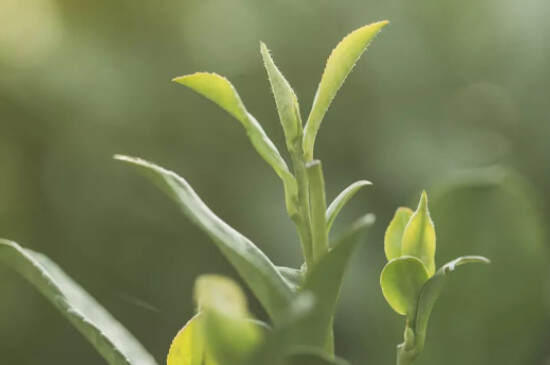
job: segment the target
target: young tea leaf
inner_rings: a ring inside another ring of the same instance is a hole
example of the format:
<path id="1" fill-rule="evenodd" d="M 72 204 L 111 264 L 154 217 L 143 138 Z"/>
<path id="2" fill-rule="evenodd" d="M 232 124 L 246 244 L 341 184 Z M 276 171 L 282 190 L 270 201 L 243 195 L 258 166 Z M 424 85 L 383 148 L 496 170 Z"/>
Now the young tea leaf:
<path id="1" fill-rule="evenodd" d="M 435 261 L 436 239 L 435 228 L 428 209 L 428 199 L 425 190 L 421 196 L 419 204 L 417 209 L 411 217 L 403 232 L 401 251 L 401 255 L 409 255 L 419 258 L 427 268 L 430 277 L 435 273 Z"/>
<path id="2" fill-rule="evenodd" d="M 352 184 L 342 191 L 331 203 L 327 209 L 326 214 L 327 227 L 327 231 L 330 233 L 331 228 L 336 218 L 340 212 L 347 203 L 361 188 L 373 184 L 369 181 L 365 180 L 361 180 Z"/>
<path id="3" fill-rule="evenodd" d="M 454 271 L 457 266 L 469 263 L 483 263 L 487 264 L 491 262 L 487 258 L 480 256 L 462 256 L 444 265 L 438 269 L 434 276 L 429 279 L 421 290 L 418 301 L 418 306 L 415 323 L 416 343 L 417 347 L 421 352 L 424 346 L 428 322 L 434 305 L 439 296 L 447 278 L 447 273 Z"/>
<path id="4" fill-rule="evenodd" d="M 409 318 L 414 318 L 418 299 L 421 289 L 428 279 L 429 276 L 424 264 L 418 258 L 410 256 L 402 256 L 388 262 L 383 269 L 380 278 L 380 283 L 384 297 L 388 303 L 398 314 L 405 315 Z"/>
<path id="5" fill-rule="evenodd" d="M 141 159 L 124 156 L 115 156 L 116 159 L 129 163 L 150 179 L 173 199 L 178 203 L 189 219 L 209 235 L 217 246 L 238 272 L 251 289 L 272 319 L 276 322 L 282 319 L 281 315 L 291 300 L 292 292 L 286 282 L 268 257 L 247 238 L 227 224 L 211 211 L 185 180 L 173 172 Z"/>
<path id="6" fill-rule="evenodd" d="M 372 40 L 389 21 L 381 21 L 364 26 L 352 32 L 345 37 L 341 41 L 332 52 L 327 61 L 324 72 L 315 95 L 312 107 L 304 131 L 304 136 L 303 147 L 305 155 L 308 160 L 312 160 L 315 139 L 324 116 L 336 94 L 344 82 L 347 76 L 351 71 L 355 64 Z"/>
<path id="7" fill-rule="evenodd" d="M 181 329 L 173 340 L 167 356 L 167 365 L 217 365 L 212 359 L 205 354 L 205 345 L 201 325 L 201 314 L 198 314 L 186 323 L 186 325 Z"/>
<path id="8" fill-rule="evenodd" d="M 248 311 L 246 297 L 238 285 L 230 279 L 216 275 L 203 275 L 197 281 L 195 287 L 195 298 L 202 315 L 204 338 L 208 351 L 218 364 L 233 365 L 242 365 L 263 341 L 264 329 L 254 322 L 250 321 L 250 315 Z"/>
<path id="9" fill-rule="evenodd" d="M 409 208 L 405 207 L 401 207 L 397 209 L 393 218 L 386 230 L 384 238 L 384 244 L 385 254 L 388 261 L 401 256 L 401 250 L 403 234 L 406 226 L 414 212 Z"/>
<path id="10" fill-rule="evenodd" d="M 279 117 L 284 131 L 288 150 L 292 153 L 296 153 L 296 144 L 299 143 L 302 136 L 302 124 L 298 100 L 293 90 L 288 82 L 275 64 L 266 46 L 262 41 L 261 46 L 261 53 L 274 96 Z"/>
<path id="11" fill-rule="evenodd" d="M 127 329 L 123 326 L 93 298 L 68 276 L 52 261 L 42 254 L 23 248 L 14 242 L 0 239 L 0 261 L 16 271 L 33 285 L 61 312 L 94 347 L 110 365 L 156 365 L 156 361 Z"/>
<path id="12" fill-rule="evenodd" d="M 254 147 L 260 155 L 275 171 L 282 180 L 285 190 L 285 194 L 287 209 L 290 215 L 296 214 L 297 187 L 295 178 L 289 170 L 285 161 L 274 144 L 269 138 L 259 123 L 246 109 L 240 97 L 234 87 L 226 78 L 214 73 L 208 73 L 201 72 L 174 78 L 173 81 L 186 86 L 217 104 L 238 120 L 244 127 L 248 136 Z"/>

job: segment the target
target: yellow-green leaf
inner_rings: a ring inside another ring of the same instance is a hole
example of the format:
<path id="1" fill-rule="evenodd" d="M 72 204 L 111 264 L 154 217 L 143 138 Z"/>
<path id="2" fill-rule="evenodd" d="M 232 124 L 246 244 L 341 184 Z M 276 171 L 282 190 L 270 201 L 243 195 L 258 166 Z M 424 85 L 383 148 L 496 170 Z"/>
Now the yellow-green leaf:
<path id="1" fill-rule="evenodd" d="M 216 275 L 203 275 L 197 281 L 195 287 L 195 298 L 203 317 L 204 338 L 207 349 L 217 363 L 227 365 L 240 365 L 244 363 L 263 341 L 263 329 L 256 323 L 250 320 L 250 315 L 248 311 L 246 297 L 238 285 L 231 279 Z"/>
<path id="2" fill-rule="evenodd" d="M 186 323 L 186 325 L 181 329 L 173 340 L 167 357 L 167 365 L 217 365 L 211 358 L 211 356 L 206 356 L 205 349 L 204 336 L 202 332 L 201 323 L 201 314 L 198 314 Z"/>
<path id="3" fill-rule="evenodd" d="M 261 46 L 261 52 L 265 66 L 274 96 L 278 113 L 285 135 L 287 147 L 292 153 L 296 153 L 296 144 L 299 143 L 302 135 L 302 124 L 299 107 L 298 100 L 292 88 L 275 64 L 266 46 L 262 41 Z"/>
<path id="4" fill-rule="evenodd" d="M 214 73 L 197 72 L 193 74 L 177 77 L 172 80 L 186 86 L 217 104 L 238 120 L 244 127 L 248 136 L 256 150 L 260 155 L 275 171 L 284 183 L 287 210 L 291 216 L 297 212 L 296 202 L 297 196 L 297 187 L 295 178 L 289 170 L 285 161 L 274 144 L 269 138 L 259 123 L 246 109 L 240 97 L 234 87 L 226 78 Z"/>
<path id="5" fill-rule="evenodd" d="M 436 239 L 435 228 L 428 209 L 428 198 L 426 192 L 423 190 L 417 210 L 413 214 L 404 230 L 401 249 L 401 255 L 409 255 L 419 258 L 425 265 L 431 277 L 435 272 L 435 261 Z"/>
<path id="6" fill-rule="evenodd" d="M 333 50 L 327 61 L 324 72 L 317 90 L 305 129 L 303 145 L 305 155 L 308 160 L 312 160 L 315 139 L 324 116 L 336 94 L 355 64 L 372 40 L 389 21 L 380 21 L 359 28 L 347 35 Z"/>
<path id="7" fill-rule="evenodd" d="M 392 220 L 388 226 L 385 233 L 384 240 L 384 248 L 386 256 L 388 261 L 401 256 L 401 250 L 403 234 L 405 228 L 410 219 L 413 214 L 413 212 L 410 208 L 406 207 L 399 207 L 396 211 L 394 216 Z"/>
<path id="8" fill-rule="evenodd" d="M 429 278 L 428 273 L 424 265 L 418 258 L 410 256 L 403 256 L 392 260 L 387 263 L 382 271 L 380 278 L 380 283 L 384 297 L 388 303 L 397 313 L 413 319 L 416 314 L 416 309 L 419 295 L 423 286 Z"/>
<path id="9" fill-rule="evenodd" d="M 363 187 L 368 186 L 373 184 L 369 181 L 365 180 L 361 180 L 352 184 L 342 191 L 330 204 L 326 211 L 327 231 L 330 233 L 331 228 L 336 218 L 342 209 L 351 198 Z"/>

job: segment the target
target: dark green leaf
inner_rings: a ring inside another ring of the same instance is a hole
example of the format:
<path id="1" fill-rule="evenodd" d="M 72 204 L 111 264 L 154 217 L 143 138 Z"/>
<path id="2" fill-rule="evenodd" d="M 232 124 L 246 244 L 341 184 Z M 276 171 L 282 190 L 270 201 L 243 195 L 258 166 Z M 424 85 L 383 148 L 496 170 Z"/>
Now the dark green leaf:
<path id="1" fill-rule="evenodd" d="M 136 167 L 178 203 L 187 217 L 209 235 L 218 247 L 235 268 L 257 297 L 273 320 L 277 322 L 280 318 L 281 314 L 291 301 L 292 292 L 286 282 L 268 257 L 247 238 L 231 227 L 212 212 L 185 180 L 173 172 L 143 160 L 124 156 L 115 156 L 122 161 L 127 162 Z"/>
<path id="2" fill-rule="evenodd" d="M 128 330 L 124 327 L 94 299 L 69 277 L 53 262 L 44 255 L 24 248 L 13 242 L 0 239 L 0 261 L 16 271 L 33 285 L 61 312 L 95 348 L 105 359 L 111 365 L 157 365 L 154 359 Z M 75 358 L 75 363 L 79 362 Z"/>

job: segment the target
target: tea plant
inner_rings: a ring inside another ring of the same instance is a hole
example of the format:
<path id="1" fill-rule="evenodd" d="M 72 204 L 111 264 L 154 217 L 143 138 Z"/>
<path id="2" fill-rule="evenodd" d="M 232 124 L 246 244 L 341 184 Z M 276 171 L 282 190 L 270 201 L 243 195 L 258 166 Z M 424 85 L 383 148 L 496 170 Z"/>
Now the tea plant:
<path id="1" fill-rule="evenodd" d="M 314 158 L 314 144 L 320 125 L 335 95 L 370 42 L 388 22 L 382 21 L 359 28 L 348 35 L 338 44 L 329 57 L 306 122 L 303 126 L 298 100 L 290 85 L 276 66 L 265 44 L 261 44 L 261 53 L 272 90 L 291 162 L 290 167 L 254 117 L 248 111 L 232 84 L 220 75 L 202 72 L 175 78 L 175 82 L 184 85 L 219 105 L 242 124 L 254 148 L 273 169 L 283 183 L 286 210 L 296 229 L 302 250 L 304 264 L 299 268 L 278 267 L 251 241 L 214 214 L 184 179 L 173 172 L 141 159 L 125 156 L 114 157 L 137 168 L 180 205 L 185 215 L 208 235 L 234 267 L 265 309 L 270 319 L 270 325 L 253 319 L 247 308 L 247 300 L 238 285 L 228 278 L 214 275 L 205 275 L 198 278 L 195 287 L 196 314 L 174 338 L 167 357 L 167 365 L 297 365 L 346 364 L 344 360 L 336 358 L 334 353 L 333 320 L 346 267 L 363 231 L 374 222 L 374 217 L 368 213 L 350 226 L 340 238 L 333 239 L 330 233 L 333 223 L 347 202 L 362 188 L 372 183 L 365 180 L 355 182 L 345 189 L 327 206 L 322 163 Z M 447 273 L 462 263 L 486 260 L 479 257 L 462 257 L 435 271 L 435 232 L 427 209 L 427 198 L 424 192 L 417 212 L 400 207 L 386 234 L 385 249 L 389 261 L 380 276 L 384 295 L 393 309 L 407 317 L 404 343 L 398 346 L 398 364 L 408 364 L 422 351 L 428 318 Z M 0 243 L 0 260 L 12 267 L 38 288 L 90 342 L 110 364 L 154 365 L 155 361 L 133 336 L 90 296 L 46 257 L 3 239 Z"/>

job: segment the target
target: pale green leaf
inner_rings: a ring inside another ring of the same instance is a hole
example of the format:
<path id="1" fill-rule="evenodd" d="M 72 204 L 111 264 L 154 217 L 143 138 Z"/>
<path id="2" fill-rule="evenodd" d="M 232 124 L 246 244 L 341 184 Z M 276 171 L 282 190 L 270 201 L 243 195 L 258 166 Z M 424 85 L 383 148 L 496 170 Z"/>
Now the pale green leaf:
<path id="1" fill-rule="evenodd" d="M 275 64 L 266 46 L 262 41 L 261 46 L 261 52 L 272 90 L 275 100 L 279 117 L 284 131 L 288 150 L 296 154 L 296 144 L 301 143 L 302 131 L 302 124 L 298 100 L 293 90 L 288 82 Z"/>
<path id="2" fill-rule="evenodd" d="M 141 159 L 124 156 L 115 156 L 119 160 L 130 163 L 151 180 L 177 202 L 189 219 L 207 233 L 255 294 L 268 313 L 275 322 L 281 319 L 281 314 L 291 301 L 292 291 L 276 268 L 266 255 L 247 238 L 231 227 L 211 211 L 185 180 L 173 172 Z"/>
<path id="3" fill-rule="evenodd" d="M 359 28 L 347 35 L 334 49 L 328 59 L 322 77 L 315 95 L 312 107 L 305 127 L 304 136 L 303 147 L 305 155 L 308 160 L 312 160 L 315 139 L 321 123 L 325 114 L 338 91 L 351 71 L 355 64 L 372 40 L 389 21 L 380 21 Z"/>
<path id="4" fill-rule="evenodd" d="M 347 203 L 361 188 L 373 184 L 369 181 L 365 180 L 361 180 L 352 184 L 342 191 L 331 203 L 327 209 L 326 214 L 327 227 L 327 231 L 330 233 L 331 228 L 336 218 L 340 212 Z"/>
<path id="5" fill-rule="evenodd" d="M 231 279 L 216 275 L 205 275 L 198 278 L 195 287 L 195 298 L 202 315 L 204 338 L 208 353 L 220 364 L 229 365 L 242 365 L 261 344 L 263 340 L 264 328 L 249 320 L 250 316 L 245 295 L 237 284 Z"/>
<path id="6" fill-rule="evenodd" d="M 399 207 L 396 211 L 394 216 L 392 220 L 388 226 L 385 233 L 384 240 L 384 248 L 386 257 L 388 261 L 401 256 L 401 250 L 403 234 L 406 226 L 414 212 L 410 208 L 404 207 Z"/>
<path id="7" fill-rule="evenodd" d="M 110 365 L 157 365 L 154 359 L 128 330 L 123 326 L 93 298 L 68 276 L 52 261 L 42 254 L 23 248 L 14 242 L 0 239 L 0 261 L 16 271 L 33 285 L 60 311 L 95 348 Z"/>
<path id="8" fill-rule="evenodd" d="M 315 347 L 333 353 L 332 334 L 332 323 L 345 273 L 353 252 L 360 242 L 360 238 L 365 229 L 375 223 L 373 214 L 368 214 L 355 222 L 352 226 L 337 242 L 332 249 L 321 258 L 308 273 L 301 291 L 305 293 L 311 293 L 316 301 L 312 311 L 302 318 L 297 324 L 293 330 L 295 341 L 301 345 Z"/>
<path id="9" fill-rule="evenodd" d="M 291 216 L 296 214 L 297 187 L 295 178 L 289 170 L 285 161 L 274 144 L 269 138 L 259 123 L 246 109 L 240 97 L 234 87 L 226 78 L 214 73 L 201 72 L 174 78 L 173 81 L 186 86 L 217 104 L 238 120 L 244 127 L 248 136 L 254 147 L 260 155 L 275 171 L 284 183 L 287 210 Z"/>
<path id="10" fill-rule="evenodd" d="M 402 256 L 388 262 L 383 269 L 380 278 L 380 283 L 384 297 L 388 303 L 398 314 L 405 315 L 409 318 L 414 318 L 416 311 L 416 307 L 421 289 L 428 279 L 429 276 L 424 264 L 418 258 L 410 256 Z"/>
<path id="11" fill-rule="evenodd" d="M 458 266 L 469 263 L 483 263 L 487 264 L 491 262 L 487 258 L 480 256 L 462 256 L 444 265 L 438 269 L 434 276 L 429 279 L 425 284 L 420 293 L 418 301 L 418 305 L 415 323 L 416 346 L 419 351 L 422 351 L 424 345 L 427 328 L 430 316 L 434 305 L 439 296 L 447 278 L 447 273 L 452 272 Z"/>
<path id="12" fill-rule="evenodd" d="M 409 255 L 419 258 L 425 265 L 431 277 L 435 272 L 436 235 L 434 225 L 429 213 L 428 204 L 428 198 L 426 192 L 423 190 L 417 210 L 414 212 L 404 230 L 403 234 L 401 250 L 401 255 Z"/>
<path id="13" fill-rule="evenodd" d="M 312 246 L 313 258 L 314 262 L 326 253 L 328 249 L 328 236 L 327 223 L 325 215 L 326 209 L 326 196 L 321 162 L 318 160 L 310 161 L 306 166 L 306 170 L 308 175 L 309 187 L 310 213 L 311 220 Z"/>

